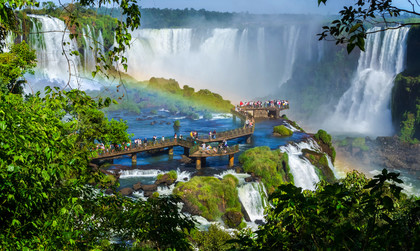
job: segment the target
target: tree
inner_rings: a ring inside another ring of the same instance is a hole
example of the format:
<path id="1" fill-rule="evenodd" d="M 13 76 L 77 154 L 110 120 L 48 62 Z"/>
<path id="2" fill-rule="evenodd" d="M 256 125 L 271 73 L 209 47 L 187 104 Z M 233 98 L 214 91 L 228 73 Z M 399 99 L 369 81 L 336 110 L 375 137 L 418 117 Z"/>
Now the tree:
<path id="1" fill-rule="evenodd" d="M 36 58 L 35 51 L 30 49 L 26 42 L 22 40 L 22 43 L 12 45 L 10 52 L 0 54 L 0 90 L 5 93 L 9 92 L 17 94 L 23 94 L 23 84 L 27 82 L 23 77 L 24 73 L 29 73 L 33 74 L 33 69 L 36 65 Z"/>
<path id="2" fill-rule="evenodd" d="M 356 0 L 349 6 L 344 6 L 343 10 L 339 11 L 340 18 L 331 22 L 331 25 L 323 27 L 323 32 L 319 34 L 320 40 L 329 38 L 330 37 L 336 41 L 336 44 L 347 44 L 347 50 L 349 54 L 356 46 L 364 51 L 366 35 L 370 33 L 384 31 L 390 29 L 398 29 L 405 26 L 414 25 L 420 25 L 420 22 L 402 22 L 396 18 L 404 14 L 420 17 L 420 13 L 415 9 L 420 7 L 420 3 L 417 1 L 406 0 L 413 7 L 409 9 L 400 8 L 393 5 L 392 0 Z M 382 29 L 375 31 L 368 31 L 368 25 L 377 25 L 382 26 Z M 322 3 L 326 4 L 327 0 L 318 0 L 318 6 Z"/>
<path id="3" fill-rule="evenodd" d="M 381 174 L 369 180 L 362 174 L 355 171 L 348 173 L 346 178 L 334 184 L 324 182 L 318 183 L 316 191 L 305 191 L 290 184 L 279 186 L 278 190 L 269 197 L 273 206 L 266 209 L 265 224 L 259 227 L 259 230 L 254 233 L 244 232 L 236 242 L 241 246 L 241 250 L 249 249 L 262 250 L 321 250 L 325 249 L 338 250 L 346 249 L 367 250 L 384 250 L 393 249 L 411 250 L 420 244 L 420 200 L 413 198 L 401 193 L 402 188 L 398 186 L 403 181 L 398 178 L 399 174 L 386 172 L 385 168 Z"/>

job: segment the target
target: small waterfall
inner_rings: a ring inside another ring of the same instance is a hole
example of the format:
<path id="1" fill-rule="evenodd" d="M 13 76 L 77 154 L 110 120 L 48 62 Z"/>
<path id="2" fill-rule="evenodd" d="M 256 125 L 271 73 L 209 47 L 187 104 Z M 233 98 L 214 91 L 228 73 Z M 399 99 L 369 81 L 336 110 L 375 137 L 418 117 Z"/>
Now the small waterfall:
<path id="1" fill-rule="evenodd" d="M 192 173 L 185 171 L 181 171 L 178 167 L 177 172 L 177 178 L 176 182 L 185 182 L 190 180 L 191 178 Z"/>
<path id="2" fill-rule="evenodd" d="M 315 184 L 321 181 L 316 173 L 315 168 L 308 159 L 304 158 L 302 151 L 304 149 L 308 149 L 319 152 L 320 149 L 317 143 L 314 140 L 310 139 L 307 142 L 293 143 L 280 147 L 280 150 L 287 153 L 289 157 L 289 162 L 290 170 L 294 178 L 294 186 L 300 187 L 304 189 L 315 190 Z"/>
<path id="3" fill-rule="evenodd" d="M 82 29 L 82 33 L 84 42 L 84 69 L 87 70 L 92 70 L 96 63 L 96 54 L 95 50 L 96 46 L 94 40 L 94 28 L 91 29 L 89 25 L 87 25 L 85 30 L 85 28 Z"/>
<path id="4" fill-rule="evenodd" d="M 267 200 L 267 196 L 265 188 L 263 184 L 258 182 L 250 182 L 244 184 L 238 188 L 238 195 L 241 202 L 249 216 L 252 222 L 255 222 L 255 220 L 264 220 L 264 209 L 268 204 Z"/>
<path id="5" fill-rule="evenodd" d="M 394 77 L 403 70 L 403 64 L 405 57 L 405 43 L 409 27 L 404 27 L 399 29 L 373 33 L 368 35 L 366 41 L 366 51 L 361 53 L 356 74 L 352 82 L 350 87 L 341 98 L 332 117 L 327 122 L 326 127 L 332 129 L 328 131 L 359 133 L 372 136 L 385 136 L 392 135 L 394 130 L 392 126 L 391 113 L 389 106 Z M 368 30 L 372 32 L 379 30 L 379 28 L 375 28 Z"/>
<path id="6" fill-rule="evenodd" d="M 234 176 L 238 179 L 239 183 L 239 185 L 241 185 L 245 183 L 245 178 L 252 176 L 246 173 L 236 173 L 236 171 L 232 169 L 230 169 L 218 174 L 213 175 L 217 178 L 222 179 L 223 179 L 224 176 L 229 175 L 229 174 Z"/>
<path id="7" fill-rule="evenodd" d="M 157 177 L 158 175 L 163 173 L 159 170 L 143 170 L 135 169 L 133 170 L 123 170 L 119 173 L 121 173 L 120 178 L 124 178 L 139 177 Z"/>

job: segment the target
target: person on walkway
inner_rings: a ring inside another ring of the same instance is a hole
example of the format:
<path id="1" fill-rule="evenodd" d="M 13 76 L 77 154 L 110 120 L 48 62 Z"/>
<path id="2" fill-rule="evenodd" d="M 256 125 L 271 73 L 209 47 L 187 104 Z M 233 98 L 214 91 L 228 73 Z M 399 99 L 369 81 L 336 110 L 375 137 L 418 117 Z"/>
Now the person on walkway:
<path id="1" fill-rule="evenodd" d="M 163 136 L 162 135 L 161 141 L 164 142 L 165 141 L 165 137 Z"/>
<path id="2" fill-rule="evenodd" d="M 213 139 L 216 139 L 216 130 L 214 130 L 212 134 L 213 135 Z"/>

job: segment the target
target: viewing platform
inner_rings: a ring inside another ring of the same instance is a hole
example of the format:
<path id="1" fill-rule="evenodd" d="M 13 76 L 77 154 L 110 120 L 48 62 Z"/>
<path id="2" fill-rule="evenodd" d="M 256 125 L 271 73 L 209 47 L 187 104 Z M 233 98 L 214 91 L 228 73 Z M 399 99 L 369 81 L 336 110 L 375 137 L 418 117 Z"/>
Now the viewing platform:
<path id="1" fill-rule="evenodd" d="M 262 106 L 241 106 L 237 108 L 248 113 L 250 113 L 251 116 L 255 118 L 273 118 L 278 119 L 280 116 L 280 112 L 284 110 L 289 109 L 289 105 L 284 105 L 280 106 L 270 106 L 266 107 Z"/>

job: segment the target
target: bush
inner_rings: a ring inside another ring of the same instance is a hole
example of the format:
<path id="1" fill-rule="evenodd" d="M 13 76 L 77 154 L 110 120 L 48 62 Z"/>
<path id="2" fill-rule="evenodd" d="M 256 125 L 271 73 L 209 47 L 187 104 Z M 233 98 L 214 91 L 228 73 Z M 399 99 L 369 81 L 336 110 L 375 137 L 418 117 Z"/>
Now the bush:
<path id="1" fill-rule="evenodd" d="M 283 125 L 278 125 L 280 126 L 276 126 L 273 128 L 273 132 L 277 134 L 278 134 L 283 137 L 287 137 L 293 135 L 293 132 L 289 129 Z"/>
<path id="2" fill-rule="evenodd" d="M 352 146 L 358 148 L 359 148 L 363 151 L 365 151 L 369 150 L 369 147 L 365 145 L 365 138 L 360 137 L 353 139 Z"/>
<path id="3" fill-rule="evenodd" d="M 175 120 L 174 123 L 174 125 L 172 126 L 176 127 L 180 127 L 180 121 L 179 120 Z"/>
<path id="4" fill-rule="evenodd" d="M 288 163 L 288 157 L 286 153 L 282 153 L 278 150 L 271 151 L 269 147 L 266 146 L 262 147 L 258 147 L 250 149 L 240 155 L 239 160 L 242 165 L 245 172 L 252 173 L 260 177 L 266 189 L 269 194 L 273 192 L 278 185 L 288 183 L 293 183 L 293 177 L 290 171 Z"/>
<path id="5" fill-rule="evenodd" d="M 232 175 L 227 175 L 221 180 L 214 177 L 202 176 L 195 176 L 189 182 L 179 182 L 173 192 L 173 194 L 178 196 L 197 213 L 209 220 L 218 220 L 225 213 L 227 209 L 234 209 L 241 210 L 241 205 L 239 201 L 237 187 L 238 182 L 237 178 Z"/>
<path id="6" fill-rule="evenodd" d="M 229 250 L 236 246 L 233 244 L 228 244 L 227 241 L 232 240 L 232 236 L 217 225 L 216 224 L 212 224 L 207 231 L 203 231 L 193 230 L 190 235 L 190 237 L 195 247 L 199 250 L 207 251 L 220 250 L 220 251 Z"/>
<path id="7" fill-rule="evenodd" d="M 212 119 L 212 114 L 209 112 L 205 112 L 203 116 L 204 119 L 208 120 Z"/>

